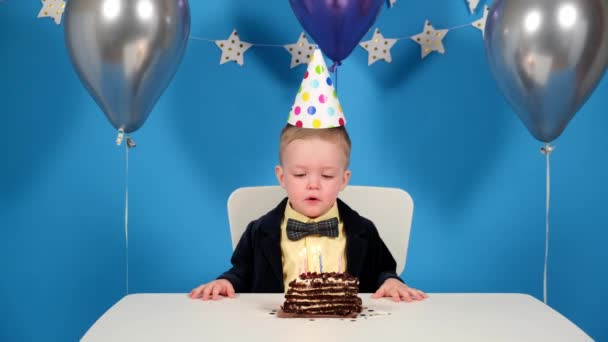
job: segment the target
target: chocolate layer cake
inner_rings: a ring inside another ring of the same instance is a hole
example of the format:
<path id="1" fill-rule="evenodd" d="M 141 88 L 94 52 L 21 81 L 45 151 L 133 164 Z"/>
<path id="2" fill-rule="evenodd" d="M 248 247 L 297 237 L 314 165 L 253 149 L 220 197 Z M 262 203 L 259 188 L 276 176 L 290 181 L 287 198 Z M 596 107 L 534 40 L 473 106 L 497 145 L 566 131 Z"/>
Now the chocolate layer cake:
<path id="1" fill-rule="evenodd" d="M 358 278 L 352 276 L 347 273 L 303 273 L 296 279 L 289 283 L 289 288 L 285 296 L 285 302 L 282 308 L 284 312 L 303 315 L 332 315 L 347 316 L 360 313 L 362 310 L 362 302 L 358 295 L 358 288 L 359 282 Z"/>

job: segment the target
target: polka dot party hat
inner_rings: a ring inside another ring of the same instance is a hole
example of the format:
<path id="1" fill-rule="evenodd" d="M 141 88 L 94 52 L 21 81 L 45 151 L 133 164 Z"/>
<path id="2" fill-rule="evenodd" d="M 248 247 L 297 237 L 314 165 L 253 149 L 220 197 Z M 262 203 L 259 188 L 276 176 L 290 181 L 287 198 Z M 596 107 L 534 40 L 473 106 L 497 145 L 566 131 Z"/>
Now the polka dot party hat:
<path id="1" fill-rule="evenodd" d="M 304 128 L 331 128 L 345 125 L 346 121 L 331 78 L 327 69 L 321 50 L 316 49 L 309 63 L 288 118 L 288 123 L 291 125 Z"/>

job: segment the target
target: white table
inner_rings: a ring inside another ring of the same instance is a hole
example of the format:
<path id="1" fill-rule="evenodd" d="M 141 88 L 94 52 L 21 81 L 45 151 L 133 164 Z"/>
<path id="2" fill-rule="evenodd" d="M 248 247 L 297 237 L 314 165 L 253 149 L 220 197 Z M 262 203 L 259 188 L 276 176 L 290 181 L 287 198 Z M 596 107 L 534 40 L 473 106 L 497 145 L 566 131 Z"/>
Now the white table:
<path id="1" fill-rule="evenodd" d="M 284 299 L 282 294 L 239 294 L 236 299 L 224 298 L 218 301 L 191 300 L 186 294 L 135 294 L 124 297 L 99 318 L 81 340 L 88 342 L 103 341 L 277 341 L 285 342 L 300 341 L 364 341 L 368 342 L 397 341 L 593 341 L 582 330 L 557 312 L 531 296 L 520 294 L 431 294 L 425 301 L 409 303 L 397 303 L 385 298 L 376 300 L 370 298 L 370 294 L 360 294 L 367 309 L 354 322 L 350 319 L 289 319 L 276 317 L 271 310 L 278 310 Z"/>

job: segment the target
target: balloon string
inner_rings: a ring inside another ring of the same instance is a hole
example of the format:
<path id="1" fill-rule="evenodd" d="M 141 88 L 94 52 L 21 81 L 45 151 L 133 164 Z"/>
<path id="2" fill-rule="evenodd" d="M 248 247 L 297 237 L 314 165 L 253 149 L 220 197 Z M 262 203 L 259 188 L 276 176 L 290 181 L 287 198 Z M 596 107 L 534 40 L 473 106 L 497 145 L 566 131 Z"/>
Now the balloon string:
<path id="1" fill-rule="evenodd" d="M 337 94 L 338 88 L 338 69 L 336 66 L 335 71 L 335 88 Z"/>
<path id="2" fill-rule="evenodd" d="M 125 219 L 124 223 L 125 239 L 125 268 L 126 272 L 125 276 L 126 282 L 126 294 L 129 295 L 129 252 L 128 229 L 128 182 L 129 176 L 128 178 L 129 164 L 129 151 L 130 147 L 129 144 L 125 144 L 126 169 L 125 180 Z"/>
<path id="3" fill-rule="evenodd" d="M 129 256 L 128 221 L 128 201 L 129 159 L 129 149 L 136 147 L 136 144 L 130 136 L 131 135 L 126 135 L 125 152 L 125 210 L 124 221 L 125 243 L 125 268 L 126 290 L 126 294 L 129 295 Z M 117 145 L 121 145 L 124 139 L 125 135 L 124 129 L 120 128 L 118 131 L 116 142 Z"/>
<path id="4" fill-rule="evenodd" d="M 543 284 L 543 300 L 546 305 L 547 303 L 547 275 L 548 263 L 549 241 L 549 221 L 550 199 L 550 155 L 554 148 L 547 142 L 546 145 L 541 148 L 541 152 L 546 156 L 546 201 L 545 224 L 545 252 L 544 261 Z"/>
<path id="5" fill-rule="evenodd" d="M 337 68 L 337 67 L 342 65 L 342 62 L 340 61 L 334 61 L 334 63 L 329 67 L 329 71 L 333 73 Z"/>

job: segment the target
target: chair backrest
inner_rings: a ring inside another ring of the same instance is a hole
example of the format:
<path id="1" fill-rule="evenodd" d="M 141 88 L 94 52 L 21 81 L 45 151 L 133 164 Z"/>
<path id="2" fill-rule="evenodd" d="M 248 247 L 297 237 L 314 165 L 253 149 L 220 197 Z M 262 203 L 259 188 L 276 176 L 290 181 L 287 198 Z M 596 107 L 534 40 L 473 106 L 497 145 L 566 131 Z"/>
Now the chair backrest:
<path id="1" fill-rule="evenodd" d="M 397 274 L 401 274 L 404 270 L 407 253 L 410 231 L 413 213 L 413 201 L 410 195 L 402 189 L 394 188 L 359 186 L 347 186 L 338 197 L 361 215 L 373 221 L 378 230 L 381 237 L 396 260 L 397 268 Z M 276 206 L 286 195 L 284 189 L 279 186 L 240 187 L 232 193 L 228 200 L 228 212 L 233 248 L 235 248 L 248 223 L 260 217 Z"/>

